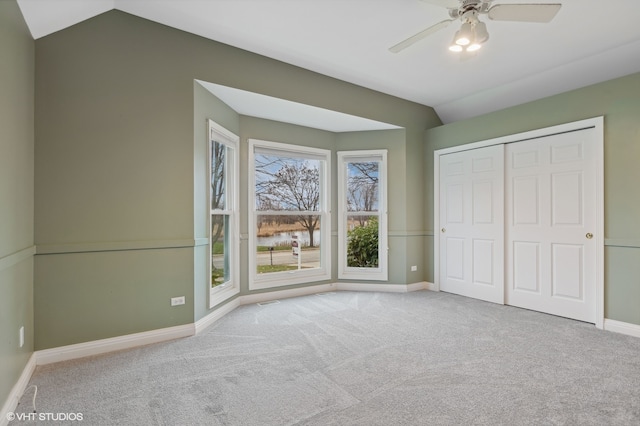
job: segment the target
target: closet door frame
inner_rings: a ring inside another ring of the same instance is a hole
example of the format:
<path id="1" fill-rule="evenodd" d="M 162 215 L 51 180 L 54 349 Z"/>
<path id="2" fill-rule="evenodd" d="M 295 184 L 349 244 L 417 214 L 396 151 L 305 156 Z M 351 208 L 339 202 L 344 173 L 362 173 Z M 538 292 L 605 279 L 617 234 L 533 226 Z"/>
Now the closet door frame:
<path id="1" fill-rule="evenodd" d="M 446 154 L 496 145 L 512 143 L 540 138 L 573 131 L 588 129 L 595 129 L 597 163 L 596 168 L 596 228 L 594 235 L 596 246 L 596 297 L 595 301 L 596 315 L 595 326 L 599 329 L 603 329 L 604 325 L 604 189 L 604 116 L 592 118 L 554 126 L 481 141 L 438 150 L 434 151 L 434 225 L 433 229 L 434 243 L 434 283 L 430 288 L 435 291 L 440 291 L 440 166 L 440 156 Z M 504 282 L 507 283 L 506 276 Z"/>

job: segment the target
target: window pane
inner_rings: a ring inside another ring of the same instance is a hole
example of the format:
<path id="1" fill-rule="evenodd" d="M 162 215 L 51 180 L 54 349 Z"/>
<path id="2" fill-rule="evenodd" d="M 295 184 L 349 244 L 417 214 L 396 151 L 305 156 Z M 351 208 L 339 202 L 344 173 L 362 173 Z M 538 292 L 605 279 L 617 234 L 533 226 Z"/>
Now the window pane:
<path id="1" fill-rule="evenodd" d="M 210 190 L 211 210 L 226 210 L 226 182 L 225 175 L 230 172 L 226 168 L 228 152 L 227 146 L 212 139 L 211 146 L 211 185 Z"/>
<path id="2" fill-rule="evenodd" d="M 321 160 L 313 159 L 281 157 L 269 154 L 255 154 L 255 207 L 257 211 L 320 211 L 321 191 L 320 176 Z"/>
<path id="3" fill-rule="evenodd" d="M 353 215 L 347 217 L 347 267 L 377 268 L 379 264 L 379 242 L 378 217 L 374 216 Z"/>
<path id="4" fill-rule="evenodd" d="M 230 241 L 229 239 L 231 234 L 229 225 L 230 221 L 229 215 L 211 215 L 211 253 L 212 263 L 211 274 L 212 278 L 210 286 L 215 287 L 225 283 L 230 280 Z"/>
<path id="5" fill-rule="evenodd" d="M 321 232 L 321 215 L 257 215 L 256 243 L 256 262 L 258 274 L 316 268 L 321 268 L 321 258 L 320 254 L 321 242 L 320 238 Z"/>
<path id="6" fill-rule="evenodd" d="M 379 164 L 376 160 L 369 162 L 353 162 L 347 163 L 347 207 L 348 211 L 378 211 L 379 194 L 378 192 Z"/>

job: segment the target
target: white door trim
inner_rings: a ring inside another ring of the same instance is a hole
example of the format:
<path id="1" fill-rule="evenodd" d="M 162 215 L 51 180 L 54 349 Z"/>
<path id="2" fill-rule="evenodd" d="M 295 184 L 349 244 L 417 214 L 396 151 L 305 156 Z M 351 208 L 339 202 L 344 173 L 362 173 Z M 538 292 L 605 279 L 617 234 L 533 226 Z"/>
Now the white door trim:
<path id="1" fill-rule="evenodd" d="M 440 190 L 439 167 L 441 155 L 495 145 L 512 143 L 549 136 L 556 134 L 592 128 L 596 129 L 596 153 L 597 157 L 596 178 L 596 231 L 594 237 L 596 241 L 596 319 L 595 326 L 602 330 L 604 326 L 604 183 L 604 117 L 601 116 L 564 124 L 515 134 L 476 142 L 434 151 L 434 264 L 434 282 L 433 289 L 439 292 L 440 257 L 439 253 L 440 245 Z"/>

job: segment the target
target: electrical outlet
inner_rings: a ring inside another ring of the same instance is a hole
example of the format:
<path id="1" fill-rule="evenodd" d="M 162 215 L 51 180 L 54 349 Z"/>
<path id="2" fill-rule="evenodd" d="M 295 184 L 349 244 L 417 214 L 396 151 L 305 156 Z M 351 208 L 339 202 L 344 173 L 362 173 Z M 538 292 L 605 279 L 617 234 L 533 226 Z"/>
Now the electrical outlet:
<path id="1" fill-rule="evenodd" d="M 171 298 L 171 306 L 185 305 L 185 296 L 181 296 L 179 297 L 175 297 Z"/>
<path id="2" fill-rule="evenodd" d="M 417 267 L 418 266 L 414 265 L 412 266 L 411 266 L 410 270 L 413 272 L 417 271 Z"/>
<path id="3" fill-rule="evenodd" d="M 24 346 L 24 326 L 21 326 L 19 330 L 19 346 L 20 348 Z"/>

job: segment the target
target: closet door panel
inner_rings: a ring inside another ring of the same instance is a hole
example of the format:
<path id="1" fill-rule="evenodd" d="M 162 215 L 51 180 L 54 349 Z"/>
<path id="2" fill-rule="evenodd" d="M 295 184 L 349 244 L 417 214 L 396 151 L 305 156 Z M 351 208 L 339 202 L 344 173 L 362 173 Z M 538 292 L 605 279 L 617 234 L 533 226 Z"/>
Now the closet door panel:
<path id="1" fill-rule="evenodd" d="M 590 236 L 594 232 L 596 223 L 596 163 L 594 129 L 586 129 L 506 145 L 505 180 L 506 232 L 507 243 L 506 264 L 506 304 L 595 323 L 595 268 L 596 250 L 595 241 Z"/>
<path id="2" fill-rule="evenodd" d="M 444 155 L 440 157 L 440 278 L 440 289 L 445 291 L 497 303 L 504 303 L 504 172 L 504 145 L 498 145 L 490 147 Z"/>

